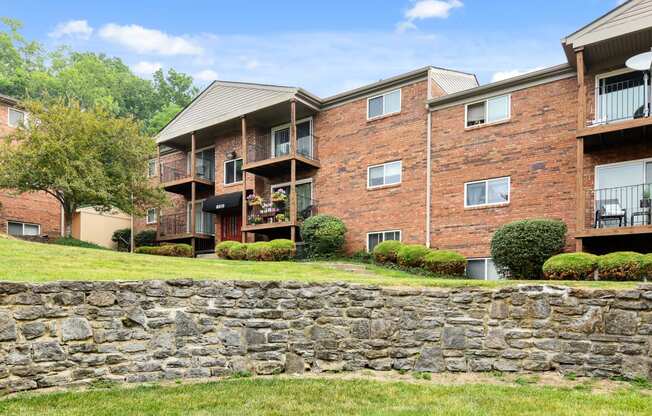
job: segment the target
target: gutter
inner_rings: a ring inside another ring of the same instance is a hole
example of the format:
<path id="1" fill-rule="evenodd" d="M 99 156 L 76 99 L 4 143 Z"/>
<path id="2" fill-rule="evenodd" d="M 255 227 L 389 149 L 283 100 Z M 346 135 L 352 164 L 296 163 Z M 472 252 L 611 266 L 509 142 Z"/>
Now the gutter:
<path id="1" fill-rule="evenodd" d="M 431 206 L 432 158 L 431 149 L 432 151 L 432 131 L 432 112 L 428 110 L 428 105 L 426 105 L 427 116 L 426 125 L 427 130 L 426 135 L 426 211 L 425 222 L 426 220 L 425 229 L 425 246 L 430 249 L 431 243 Z M 427 96 L 427 101 L 431 100 L 432 96 L 432 82 L 431 70 L 428 71 Z"/>
<path id="2" fill-rule="evenodd" d="M 428 100 L 428 108 L 432 111 L 489 98 L 495 95 L 503 94 L 559 80 L 567 78 L 576 77 L 576 71 L 571 65 L 566 63 L 547 68 L 504 80 L 465 90 L 440 97 L 433 98 Z"/>

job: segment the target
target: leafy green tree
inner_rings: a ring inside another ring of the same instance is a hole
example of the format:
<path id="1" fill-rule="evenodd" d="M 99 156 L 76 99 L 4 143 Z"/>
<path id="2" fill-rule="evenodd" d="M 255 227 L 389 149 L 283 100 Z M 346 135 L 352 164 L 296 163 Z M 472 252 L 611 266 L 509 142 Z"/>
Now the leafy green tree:
<path id="1" fill-rule="evenodd" d="M 148 122 L 146 132 L 151 135 L 155 135 L 170 121 L 174 118 L 179 111 L 181 111 L 182 107 L 174 103 L 169 103 L 154 115 Z"/>
<path id="2" fill-rule="evenodd" d="M 147 177 L 147 159 L 154 153 L 155 145 L 153 140 L 141 134 L 139 124 L 131 118 L 117 117 L 101 107 L 84 109 L 75 101 L 65 102 L 61 99 L 47 104 L 36 101 L 29 101 L 24 104 L 30 115 L 30 122 L 5 138 L 0 147 L 0 188 L 9 188 L 19 192 L 42 191 L 51 195 L 61 203 L 65 217 L 65 234 L 70 236 L 73 214 L 79 207 L 92 206 L 104 212 L 116 207 L 130 214 L 141 214 L 147 206 L 158 206 L 164 202 L 164 193 L 158 188 L 152 188 Z"/>

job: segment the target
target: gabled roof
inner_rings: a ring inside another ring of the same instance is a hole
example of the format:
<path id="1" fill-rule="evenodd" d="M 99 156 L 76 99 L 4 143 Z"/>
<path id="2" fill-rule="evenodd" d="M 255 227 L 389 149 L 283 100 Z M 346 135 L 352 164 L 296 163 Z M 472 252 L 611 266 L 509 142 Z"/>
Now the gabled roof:
<path id="1" fill-rule="evenodd" d="M 305 91 L 292 87 L 245 83 L 220 81 L 214 81 L 203 91 L 185 108 L 159 132 L 156 138 L 158 143 L 233 119 L 245 114 L 286 101 L 298 94 L 306 95 Z"/>
<path id="2" fill-rule="evenodd" d="M 643 30 L 652 27 L 652 0 L 629 0 L 597 19 L 573 33 L 562 39 L 562 43 L 566 51 L 567 55 L 574 49 L 605 41 L 616 37 Z"/>
<path id="3" fill-rule="evenodd" d="M 479 84 L 476 76 L 473 74 L 450 70 L 442 68 L 432 67 L 430 71 L 432 79 L 439 85 L 446 94 L 451 94 L 479 86 Z"/>

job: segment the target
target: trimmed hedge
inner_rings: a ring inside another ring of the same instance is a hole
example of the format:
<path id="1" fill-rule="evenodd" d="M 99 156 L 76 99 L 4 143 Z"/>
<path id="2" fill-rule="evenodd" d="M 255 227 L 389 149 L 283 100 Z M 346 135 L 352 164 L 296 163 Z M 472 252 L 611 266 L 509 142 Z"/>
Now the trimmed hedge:
<path id="1" fill-rule="evenodd" d="M 463 276 L 465 273 L 467 262 L 466 258 L 459 253 L 447 250 L 432 250 L 425 255 L 423 259 L 424 267 L 434 274 L 457 276 Z"/>
<path id="2" fill-rule="evenodd" d="M 66 246 L 70 246 L 84 248 L 108 250 L 106 248 L 97 244 L 76 239 L 72 237 L 60 237 L 54 240 L 53 244 Z"/>
<path id="3" fill-rule="evenodd" d="M 246 244 L 246 259 L 253 261 L 269 261 L 273 260 L 271 246 L 269 242 L 255 242 Z"/>
<path id="4" fill-rule="evenodd" d="M 501 273 L 513 279 L 539 279 L 543 277 L 542 268 L 544 262 L 552 256 L 561 252 L 565 245 L 567 227 L 564 222 L 556 220 L 540 219 L 536 220 L 525 220 L 513 222 L 503 226 L 496 231 L 491 242 L 491 255 L 496 266 Z"/>
<path id="5" fill-rule="evenodd" d="M 296 253 L 296 245 L 291 240 L 283 239 L 278 239 L 267 242 L 242 243 L 235 241 L 224 241 L 217 244 L 215 252 L 220 258 L 234 260 L 269 261 L 280 261 L 289 260 L 295 257 Z"/>
<path id="6" fill-rule="evenodd" d="M 424 257 L 431 251 L 423 245 L 413 244 L 405 245 L 398 250 L 397 255 L 397 260 L 398 264 L 404 267 L 422 267 L 423 265 Z"/>
<path id="7" fill-rule="evenodd" d="M 301 236 L 304 242 L 304 246 L 307 257 L 317 258 L 322 257 L 332 257 L 341 253 L 345 242 L 345 234 L 347 230 L 345 225 L 339 218 L 328 215 L 316 215 L 305 220 L 301 226 Z"/>
<path id="8" fill-rule="evenodd" d="M 228 250 L 227 258 L 233 260 L 245 260 L 247 257 L 247 245 L 242 243 L 237 242 L 231 245 Z"/>
<path id="9" fill-rule="evenodd" d="M 187 244 L 163 244 L 160 246 L 145 246 L 139 247 L 135 249 L 135 253 L 157 255 L 163 256 L 178 257 L 192 257 L 192 247 Z"/>
<path id="10" fill-rule="evenodd" d="M 598 261 L 599 257 L 595 255 L 587 253 L 578 252 L 576 253 L 565 253 L 553 256 L 546 261 L 543 265 L 543 271 L 545 279 L 556 280 L 590 280 L 592 275 L 598 266 Z"/>
<path id="11" fill-rule="evenodd" d="M 144 230 L 135 234 L 134 239 L 134 243 L 136 247 L 149 246 L 154 246 L 156 241 L 156 230 L 147 229 L 149 230 Z"/>
<path id="12" fill-rule="evenodd" d="M 296 247 L 295 243 L 290 240 L 286 239 L 276 239 L 269 242 L 271 250 L 272 258 L 276 261 L 283 261 L 293 259 L 296 255 Z"/>
<path id="13" fill-rule="evenodd" d="M 380 243 L 375 247 L 372 253 L 374 260 L 380 263 L 397 263 L 397 256 L 398 252 L 403 246 L 402 242 L 395 240 L 388 240 Z"/>
<path id="14" fill-rule="evenodd" d="M 224 259 L 228 259 L 228 252 L 231 247 L 236 244 L 242 244 L 236 241 L 222 241 L 216 245 L 215 252 L 217 256 Z"/>
<path id="15" fill-rule="evenodd" d="M 644 273 L 648 271 L 649 261 L 644 255 L 634 252 L 615 252 L 598 257 L 598 269 L 601 280 L 614 280 L 618 281 L 633 280 L 642 280 Z"/>

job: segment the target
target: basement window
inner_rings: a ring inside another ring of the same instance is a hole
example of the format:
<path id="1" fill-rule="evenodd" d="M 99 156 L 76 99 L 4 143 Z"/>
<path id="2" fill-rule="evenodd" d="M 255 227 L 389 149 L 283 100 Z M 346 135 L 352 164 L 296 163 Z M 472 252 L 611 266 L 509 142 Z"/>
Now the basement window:
<path id="1" fill-rule="evenodd" d="M 471 127 L 481 125 L 494 123 L 507 120 L 511 117 L 511 95 L 503 95 L 478 102 L 466 105 L 465 122 L 465 127 Z"/>
<path id="2" fill-rule="evenodd" d="M 371 232 L 367 234 L 367 251 L 372 252 L 375 247 L 382 242 L 392 240 L 401 241 L 401 230 L 391 230 L 389 231 Z"/>
<path id="3" fill-rule="evenodd" d="M 12 221 L 8 221 L 7 226 L 8 234 L 14 236 L 40 236 L 40 225 L 36 224 L 32 224 Z"/>
<path id="4" fill-rule="evenodd" d="M 497 280 L 501 278 L 500 274 L 498 272 L 492 259 L 490 258 L 468 258 L 466 273 L 467 277 L 472 279 L 487 280 Z"/>

